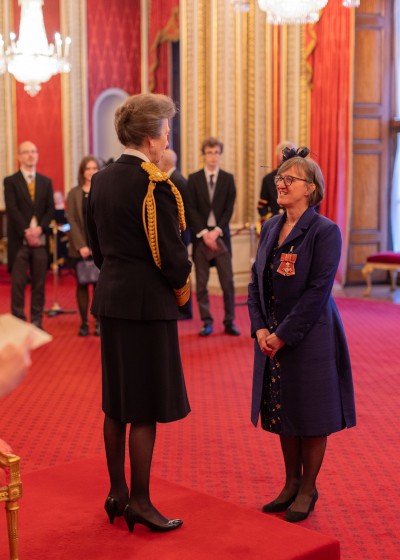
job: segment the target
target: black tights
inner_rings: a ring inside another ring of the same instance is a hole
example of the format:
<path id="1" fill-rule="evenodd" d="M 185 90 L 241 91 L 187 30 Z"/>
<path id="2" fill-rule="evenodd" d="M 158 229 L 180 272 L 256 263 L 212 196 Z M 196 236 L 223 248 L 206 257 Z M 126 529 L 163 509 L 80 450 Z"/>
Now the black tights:
<path id="1" fill-rule="evenodd" d="M 110 488 L 109 495 L 117 499 L 121 504 L 128 503 L 138 513 L 145 516 L 149 521 L 159 524 L 166 523 L 168 520 L 158 512 L 151 502 L 150 495 L 150 475 L 153 452 L 156 434 L 156 424 L 131 424 L 129 435 L 129 454 L 131 471 L 130 494 L 127 485 L 124 466 L 125 462 L 126 432 L 126 424 L 105 416 L 104 425 L 104 437 L 108 469 L 110 481 Z"/>
<path id="2" fill-rule="evenodd" d="M 86 324 L 88 321 L 89 294 L 89 284 L 79 284 L 78 282 L 77 287 L 77 292 L 76 292 L 78 307 L 81 318 L 81 322 Z M 96 284 L 92 284 L 93 288 L 93 295 L 95 290 Z"/>
<path id="3" fill-rule="evenodd" d="M 316 479 L 323 461 L 326 448 L 327 440 L 327 436 L 300 438 L 302 437 L 280 436 L 280 442 L 285 464 L 286 479 L 284 488 L 275 501 L 281 502 L 286 501 L 297 492 L 297 496 L 292 509 L 296 511 L 306 511 L 310 502 L 312 496 L 316 489 Z"/>

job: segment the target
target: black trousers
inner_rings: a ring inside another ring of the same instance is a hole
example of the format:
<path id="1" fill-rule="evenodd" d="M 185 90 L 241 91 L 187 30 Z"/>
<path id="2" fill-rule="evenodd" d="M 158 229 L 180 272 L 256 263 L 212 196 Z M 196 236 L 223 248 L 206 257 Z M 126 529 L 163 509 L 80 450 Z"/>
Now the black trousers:
<path id="1" fill-rule="evenodd" d="M 25 306 L 25 291 L 27 283 L 27 272 L 29 268 L 32 285 L 31 283 L 31 287 L 30 321 L 37 325 L 41 325 L 45 299 L 45 284 L 48 265 L 48 257 L 46 248 L 44 246 L 38 247 L 30 247 L 24 244 L 19 250 L 12 266 L 11 275 L 11 313 L 15 316 L 26 321 Z"/>
<path id="2" fill-rule="evenodd" d="M 196 295 L 201 319 L 205 323 L 212 324 L 213 318 L 210 309 L 208 285 L 210 269 L 213 264 L 216 267 L 220 284 L 223 292 L 224 312 L 224 323 L 226 324 L 234 321 L 235 316 L 234 293 L 234 284 L 231 255 L 228 250 L 209 261 L 207 253 L 204 249 L 204 243 L 200 242 L 194 251 L 193 259 L 195 266 L 196 288 Z"/>

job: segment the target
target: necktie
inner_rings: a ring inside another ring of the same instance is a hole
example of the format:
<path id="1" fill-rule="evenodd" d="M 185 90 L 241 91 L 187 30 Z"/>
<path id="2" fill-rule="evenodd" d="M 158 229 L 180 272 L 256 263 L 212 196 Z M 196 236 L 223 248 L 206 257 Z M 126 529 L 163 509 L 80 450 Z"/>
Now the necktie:
<path id="1" fill-rule="evenodd" d="M 214 184 L 214 176 L 212 173 L 210 176 L 210 180 L 209 182 L 211 191 L 213 190 Z"/>
<path id="2" fill-rule="evenodd" d="M 33 201 L 34 201 L 35 193 L 35 183 L 34 176 L 32 175 L 28 175 L 28 182 L 27 184 L 30 196 L 32 200 Z"/>

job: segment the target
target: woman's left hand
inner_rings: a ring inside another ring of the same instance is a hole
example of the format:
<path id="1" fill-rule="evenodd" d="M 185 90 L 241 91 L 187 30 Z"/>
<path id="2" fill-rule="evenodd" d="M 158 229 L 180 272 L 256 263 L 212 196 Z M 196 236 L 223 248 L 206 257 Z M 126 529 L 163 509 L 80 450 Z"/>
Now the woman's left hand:
<path id="1" fill-rule="evenodd" d="M 273 358 L 278 351 L 285 345 L 284 341 L 283 341 L 273 333 L 269 335 L 266 339 L 266 343 L 267 347 L 265 353 L 271 358 Z"/>

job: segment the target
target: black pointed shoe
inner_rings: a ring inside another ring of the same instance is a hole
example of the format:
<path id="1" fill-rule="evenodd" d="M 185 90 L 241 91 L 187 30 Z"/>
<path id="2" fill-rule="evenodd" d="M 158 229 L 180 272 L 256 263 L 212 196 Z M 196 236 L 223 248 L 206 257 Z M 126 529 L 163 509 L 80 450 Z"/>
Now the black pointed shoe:
<path id="1" fill-rule="evenodd" d="M 123 514 L 126 506 L 126 502 L 122 505 L 119 504 L 118 500 L 110 496 L 108 496 L 105 502 L 104 507 L 104 508 L 107 513 L 109 517 L 110 523 L 113 524 L 115 517 L 124 515 Z"/>
<path id="2" fill-rule="evenodd" d="M 183 523 L 183 521 L 179 519 L 170 519 L 167 523 L 159 525 L 152 522 L 146 519 L 142 516 L 134 511 L 128 504 L 124 511 L 124 516 L 129 532 L 133 532 L 135 523 L 138 523 L 143 525 L 156 532 L 165 532 L 173 530 L 179 528 Z"/>
<path id="3" fill-rule="evenodd" d="M 262 512 L 267 513 L 278 513 L 286 511 L 295 500 L 297 495 L 297 492 L 287 500 L 283 502 L 278 502 L 275 500 L 269 503 L 264 505 L 262 508 Z"/>
<path id="4" fill-rule="evenodd" d="M 286 512 L 285 516 L 285 520 L 292 523 L 296 523 L 305 520 L 309 516 L 310 512 L 314 510 L 315 504 L 318 498 L 318 492 L 316 489 L 311 500 L 308 510 L 305 512 L 294 511 L 290 509 Z"/>

